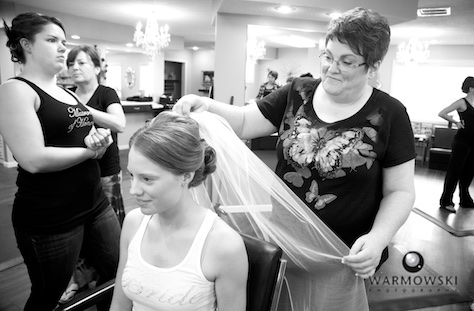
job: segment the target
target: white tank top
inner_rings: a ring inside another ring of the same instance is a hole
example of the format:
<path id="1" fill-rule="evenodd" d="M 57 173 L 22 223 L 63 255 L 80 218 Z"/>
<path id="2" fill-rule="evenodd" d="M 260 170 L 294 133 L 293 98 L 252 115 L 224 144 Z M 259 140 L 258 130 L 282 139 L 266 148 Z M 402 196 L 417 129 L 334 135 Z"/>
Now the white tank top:
<path id="1" fill-rule="evenodd" d="M 209 210 L 185 258 L 176 266 L 169 268 L 160 268 L 147 263 L 141 255 L 140 248 L 145 230 L 151 217 L 150 215 L 144 217 L 138 229 L 129 246 L 128 253 L 128 259 L 122 275 L 122 287 L 125 294 L 133 303 L 133 311 L 171 311 L 175 310 L 184 311 L 190 310 L 195 311 L 200 310 L 204 311 L 217 310 L 215 290 L 215 283 L 207 280 L 203 274 L 201 267 L 201 255 L 204 244 L 217 215 Z"/>

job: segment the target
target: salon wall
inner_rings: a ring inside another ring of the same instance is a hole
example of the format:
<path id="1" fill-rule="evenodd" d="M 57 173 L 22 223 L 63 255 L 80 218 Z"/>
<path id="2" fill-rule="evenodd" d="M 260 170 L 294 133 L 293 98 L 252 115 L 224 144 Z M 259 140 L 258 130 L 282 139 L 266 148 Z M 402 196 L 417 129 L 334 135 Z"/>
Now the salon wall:
<path id="1" fill-rule="evenodd" d="M 199 91 L 199 89 L 203 89 L 202 80 L 203 82 L 203 71 L 215 71 L 215 50 L 198 50 L 196 51 L 192 51 L 192 56 L 191 69 L 189 73 L 190 82 L 188 87 L 189 93 L 200 95 L 208 95 Z"/>
<path id="2" fill-rule="evenodd" d="M 155 60 L 153 62 L 148 55 L 133 53 L 122 53 L 120 54 L 115 54 L 107 55 L 106 61 L 108 65 L 117 65 L 122 68 L 121 85 L 121 99 L 124 100 L 128 97 L 139 95 L 140 87 L 140 65 L 152 62 L 155 66 L 159 67 L 155 70 L 159 73 L 156 77 L 151 77 L 154 81 L 154 85 L 156 85 L 156 92 L 162 94 L 163 92 L 163 74 L 164 70 L 163 55 L 155 56 Z M 128 68 L 131 68 L 135 73 L 135 84 L 131 87 L 128 86 L 125 76 L 125 74 Z M 162 67 L 159 63 L 163 63 Z"/>
<path id="3" fill-rule="evenodd" d="M 474 46 L 470 45 L 458 46 L 434 45 L 430 46 L 430 59 L 428 63 L 415 66 L 400 65 L 396 61 L 397 46 L 391 45 L 379 71 L 378 83 L 380 89 L 392 95 L 403 102 L 413 122 L 420 122 L 446 125 L 446 122 L 437 116 L 439 111 L 457 99 L 464 96 L 460 89 L 463 79 L 469 75 L 474 76 Z M 254 81 L 246 84 L 245 101 L 255 97 L 260 84 L 266 81 L 268 70 L 275 70 L 279 72 L 278 81 L 284 85 L 288 70 L 294 71 L 298 75 L 308 72 L 312 73 L 314 77 L 318 77 L 320 72 L 318 56 L 319 48 L 310 49 L 280 48 L 275 59 L 259 60 L 255 66 Z"/>
<path id="4" fill-rule="evenodd" d="M 247 25 L 257 25 L 298 29 L 309 29 L 324 32 L 328 23 L 299 20 L 273 18 L 245 15 L 235 15 L 219 13 L 216 20 L 215 69 L 215 98 L 227 104 L 233 95 L 235 105 L 243 105 L 245 101 L 245 79 L 246 63 L 247 59 L 246 54 L 247 30 Z"/>
<path id="5" fill-rule="evenodd" d="M 469 75 L 474 76 L 474 46 L 470 45 L 459 46 L 433 45 L 430 48 L 430 59 L 428 63 L 415 66 L 402 66 L 396 62 L 396 57 L 397 47 L 392 45 L 380 69 L 380 75 L 381 89 L 386 92 L 401 100 L 406 107 L 412 121 L 447 125 L 447 122 L 437 116 L 439 111 L 450 104 L 455 100 L 466 95 L 460 90 L 463 79 Z"/>
<path id="6" fill-rule="evenodd" d="M 257 95 L 261 84 L 267 81 L 268 72 L 273 69 L 279 73 L 277 81 L 282 85 L 286 84 L 286 79 L 290 76 L 298 77 L 302 74 L 310 72 L 315 77 L 319 77 L 320 67 L 318 56 L 319 54 L 319 48 L 277 48 L 276 59 L 266 59 L 258 60 L 256 65 L 249 64 L 250 66 L 254 66 L 254 75 L 253 80 L 248 78 L 246 85 L 245 100 L 254 99 Z"/>

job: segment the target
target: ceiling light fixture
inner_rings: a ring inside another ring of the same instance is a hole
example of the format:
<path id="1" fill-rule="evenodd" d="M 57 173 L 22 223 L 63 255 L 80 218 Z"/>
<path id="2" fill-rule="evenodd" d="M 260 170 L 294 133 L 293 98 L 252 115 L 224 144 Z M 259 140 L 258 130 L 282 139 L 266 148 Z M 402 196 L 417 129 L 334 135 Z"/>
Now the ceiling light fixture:
<path id="1" fill-rule="evenodd" d="M 161 53 L 162 49 L 168 46 L 170 42 L 169 26 L 166 24 L 163 26 L 159 26 L 156 14 L 153 11 L 148 18 L 146 23 L 145 32 L 141 31 L 142 25 L 140 21 L 137 23 L 136 30 L 134 34 L 134 42 L 137 44 L 135 45 L 143 48 L 145 53 L 153 58 L 157 54 Z"/>
<path id="2" fill-rule="evenodd" d="M 423 17 L 442 16 L 447 16 L 451 15 L 451 7 L 442 7 L 438 8 L 421 8 L 417 10 L 417 16 L 419 17 Z"/>
<path id="3" fill-rule="evenodd" d="M 280 12 L 278 13 L 287 14 L 296 11 L 296 8 L 292 6 L 284 5 L 281 5 L 274 7 L 275 11 Z"/>
<path id="4" fill-rule="evenodd" d="M 414 64 L 423 63 L 427 62 L 430 56 L 430 51 L 428 50 L 429 44 L 428 42 L 422 42 L 418 39 L 410 39 L 407 43 L 403 42 L 398 45 L 398 51 L 396 55 L 397 62 L 404 64 Z"/>
<path id="5" fill-rule="evenodd" d="M 334 19 L 339 17 L 343 14 L 339 12 L 331 12 L 333 13 L 329 13 L 328 16 L 332 19 Z"/>
<path id="6" fill-rule="evenodd" d="M 80 38 L 80 36 L 78 35 L 71 35 L 71 38 L 77 40 L 81 39 Z"/>

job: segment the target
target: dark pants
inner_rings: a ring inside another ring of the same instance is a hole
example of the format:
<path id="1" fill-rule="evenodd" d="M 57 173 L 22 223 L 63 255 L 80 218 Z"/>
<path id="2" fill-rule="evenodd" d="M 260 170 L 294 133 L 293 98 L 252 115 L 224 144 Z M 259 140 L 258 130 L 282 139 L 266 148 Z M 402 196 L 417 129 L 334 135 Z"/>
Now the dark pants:
<path id="1" fill-rule="evenodd" d="M 101 182 L 103 190 L 114 210 L 119 220 L 120 225 L 122 225 L 125 217 L 125 212 L 121 189 L 122 173 L 121 171 L 117 174 L 104 177 L 101 177 Z"/>
<path id="2" fill-rule="evenodd" d="M 456 135 L 453 140 L 452 145 L 452 151 L 448 167 L 445 178 L 443 193 L 440 199 L 440 204 L 445 206 L 453 204 L 453 194 L 459 181 L 459 187 L 460 203 L 469 203 L 473 201 L 469 194 L 469 188 L 474 176 L 474 147 L 472 144 Z"/>
<path id="3" fill-rule="evenodd" d="M 15 233 L 18 246 L 26 264 L 31 282 L 31 293 L 24 310 L 50 311 L 55 308 L 59 299 L 66 288 L 76 266 L 80 252 L 96 270 L 99 275 L 98 285 L 115 277 L 119 255 L 119 247 L 120 225 L 112 208 L 110 206 L 99 215 L 82 226 L 65 233 L 44 235 L 40 234 L 28 234 L 15 227 Z"/>

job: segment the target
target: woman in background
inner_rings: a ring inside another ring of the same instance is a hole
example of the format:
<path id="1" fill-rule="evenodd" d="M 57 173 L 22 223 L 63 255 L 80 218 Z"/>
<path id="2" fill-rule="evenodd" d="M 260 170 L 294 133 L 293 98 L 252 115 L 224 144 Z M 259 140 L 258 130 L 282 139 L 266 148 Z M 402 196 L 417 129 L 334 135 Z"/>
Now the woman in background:
<path id="1" fill-rule="evenodd" d="M 99 84 L 99 78 L 104 76 L 101 67 L 101 60 L 97 50 L 91 46 L 83 45 L 73 48 L 68 54 L 66 62 L 69 74 L 76 86 L 73 90 L 79 98 L 87 107 L 92 114 L 94 121 L 97 126 L 110 129 L 112 134 L 113 142 L 108 148 L 102 158 L 97 160 L 101 171 L 101 182 L 103 190 L 114 210 L 121 225 L 125 216 L 124 206 L 122 197 L 121 186 L 122 174 L 120 164 L 119 150 L 117 143 L 117 132 L 123 132 L 125 127 L 126 121 L 123 109 L 118 96 L 114 89 Z M 95 271 L 88 266 L 81 258 L 80 262 L 68 287 L 62 296 L 59 302 L 64 303 L 73 298 L 76 292 L 93 280 Z"/>
<path id="2" fill-rule="evenodd" d="M 268 72 L 267 78 L 267 82 L 264 83 L 260 86 L 258 96 L 257 94 L 256 100 L 262 99 L 262 98 L 281 87 L 276 81 L 278 77 L 278 72 L 272 70 Z"/>
<path id="3" fill-rule="evenodd" d="M 99 167 L 95 159 L 100 158 L 112 142 L 109 129 L 95 129 L 93 115 L 74 95 L 56 84 L 56 76 L 64 67 L 66 49 L 64 27 L 58 19 L 35 13 L 24 13 L 15 17 L 10 28 L 4 21 L 4 28 L 8 39 L 7 46 L 10 50 L 12 60 L 23 65 L 21 74 L 0 86 L 0 132 L 18 164 L 17 191 L 13 205 L 12 220 L 18 246 L 26 264 L 31 282 L 31 293 L 23 310 L 53 310 L 66 287 L 75 268 L 80 250 L 100 274 L 98 283 L 114 278 L 118 260 L 120 225 L 101 187 Z"/>
<path id="4" fill-rule="evenodd" d="M 121 174 L 119 151 L 117 143 L 117 133 L 122 133 L 126 125 L 126 121 L 123 109 L 119 98 L 115 90 L 109 87 L 99 84 L 99 76 L 101 76 L 101 62 L 100 57 L 96 49 L 90 46 L 85 45 L 75 47 L 69 52 L 66 62 L 70 76 L 77 87 L 75 93 L 91 112 L 96 126 L 110 129 L 112 133 L 113 142 L 102 157 L 98 161 L 101 172 L 101 179 L 102 187 L 116 213 L 120 223 L 122 224 L 125 214 L 121 190 L 122 172 Z"/>
<path id="5" fill-rule="evenodd" d="M 199 137 L 199 124 L 191 118 L 177 115 L 171 112 L 162 112 L 152 122 L 136 132 L 131 138 L 128 165 L 128 170 L 132 177 L 130 193 L 136 197 L 139 208 L 132 210 L 127 214 L 122 231 L 119 269 L 118 269 L 111 310 L 170 310 L 179 305 L 181 310 L 218 310 L 246 310 L 246 286 L 248 270 L 248 260 L 242 238 L 212 211 L 196 203 L 191 196 L 190 188 L 199 186 L 215 169 L 215 150 Z"/>
<path id="6" fill-rule="evenodd" d="M 466 95 L 465 97 L 457 100 L 449 106 L 440 111 L 438 115 L 449 122 L 456 124 L 458 130 L 453 139 L 452 146 L 452 151 L 444 182 L 443 192 L 440 199 L 440 208 L 448 211 L 454 213 L 456 212 L 453 201 L 453 195 L 459 181 L 460 207 L 469 208 L 474 208 L 474 203 L 472 198 L 469 193 L 469 188 L 474 176 L 474 77 L 469 76 L 464 81 L 461 88 Z M 456 110 L 459 116 L 459 121 L 455 120 L 449 113 Z"/>

